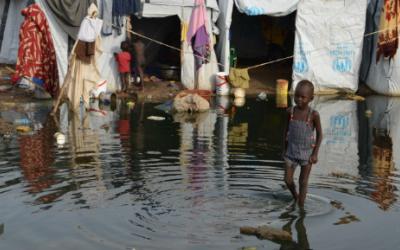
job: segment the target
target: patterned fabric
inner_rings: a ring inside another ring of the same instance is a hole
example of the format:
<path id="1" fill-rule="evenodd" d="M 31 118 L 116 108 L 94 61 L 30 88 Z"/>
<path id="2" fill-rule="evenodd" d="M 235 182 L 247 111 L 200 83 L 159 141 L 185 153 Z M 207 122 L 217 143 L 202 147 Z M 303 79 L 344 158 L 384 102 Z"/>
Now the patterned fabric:
<path id="1" fill-rule="evenodd" d="M 308 161 L 312 153 L 314 146 L 315 141 L 314 138 L 314 128 L 311 123 L 311 115 L 313 111 L 310 107 L 309 112 L 306 121 L 293 119 L 294 106 L 291 111 L 291 116 L 288 127 L 287 142 L 287 150 L 285 156 L 286 157 L 292 160 Z"/>
<path id="2" fill-rule="evenodd" d="M 53 149 L 54 140 L 53 135 L 56 130 L 55 124 L 52 119 L 48 119 L 44 126 L 37 134 L 31 135 L 24 135 L 19 137 L 20 159 L 20 164 L 23 176 L 28 183 L 29 192 L 39 192 L 53 185 L 56 181 L 52 178 L 55 171 L 51 166 L 55 159 Z"/>
<path id="3" fill-rule="evenodd" d="M 400 0 L 385 0 L 381 15 L 380 21 L 380 25 L 379 29 L 383 32 L 379 33 L 377 55 L 377 63 L 382 56 L 389 59 L 393 58 L 397 51 L 398 45 L 398 27 L 400 19 L 398 16 L 400 12 L 399 10 L 400 6 Z"/>
<path id="4" fill-rule="evenodd" d="M 26 76 L 38 78 L 44 80 L 44 87 L 53 97 L 57 95 L 59 87 L 58 80 L 58 75 L 55 50 L 53 44 L 49 27 L 45 15 L 37 4 L 33 4 L 22 10 L 21 12 L 25 19 L 21 26 L 19 36 L 20 40 L 16 70 L 16 75 L 20 77 Z"/>

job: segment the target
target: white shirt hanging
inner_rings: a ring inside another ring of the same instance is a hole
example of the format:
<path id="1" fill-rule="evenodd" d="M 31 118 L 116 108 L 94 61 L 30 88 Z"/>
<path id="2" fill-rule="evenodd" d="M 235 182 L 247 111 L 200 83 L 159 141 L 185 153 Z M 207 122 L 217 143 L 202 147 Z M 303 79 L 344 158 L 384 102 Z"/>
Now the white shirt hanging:
<path id="1" fill-rule="evenodd" d="M 85 17 L 82 22 L 79 31 L 77 39 L 86 42 L 94 42 L 96 39 L 100 34 L 103 22 L 104 21 L 98 18 Z"/>

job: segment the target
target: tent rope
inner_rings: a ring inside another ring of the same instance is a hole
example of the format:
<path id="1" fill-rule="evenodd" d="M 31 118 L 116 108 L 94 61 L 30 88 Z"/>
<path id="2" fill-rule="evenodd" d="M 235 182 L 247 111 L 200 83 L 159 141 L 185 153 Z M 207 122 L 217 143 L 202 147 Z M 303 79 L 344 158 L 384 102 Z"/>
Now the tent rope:
<path id="1" fill-rule="evenodd" d="M 180 52 L 183 52 L 183 50 L 179 48 L 172 46 L 157 40 L 138 33 L 132 30 L 127 28 L 126 31 L 131 33 L 132 34 L 151 41 L 158 44 Z M 248 70 L 253 69 L 283 61 L 294 58 L 294 54 L 290 56 L 284 57 L 269 61 L 255 65 L 244 68 L 244 69 Z M 55 114 L 61 101 L 62 95 L 66 86 L 63 85 L 56 102 L 52 112 L 52 114 Z M 379 30 L 365 34 L 363 37 L 364 38 L 380 33 L 387 31 L 393 28 L 392 26 L 391 28 L 387 28 L 385 29 Z M 207 58 L 197 55 L 191 52 L 184 52 L 187 54 L 194 54 L 192 55 L 203 59 L 207 59 Z M 325 48 L 320 48 L 313 50 L 307 52 L 309 53 L 313 53 L 323 49 Z M 218 62 L 217 63 L 217 64 L 224 67 L 224 65 Z M 342 42 L 346 42 L 354 40 L 355 39 L 351 39 L 351 40 L 344 41 Z M 115 25 L 111 24 L 113 27 L 117 27 Z M 396 27 L 400 27 L 399 23 Z"/>
<path id="2" fill-rule="evenodd" d="M 288 60 L 294 58 L 295 54 L 288 56 L 269 61 L 244 68 L 248 70 L 253 69 L 272 64 Z M 151 41 L 160 45 L 165 46 L 174 50 L 181 52 L 183 52 L 183 50 L 179 48 L 172 46 L 146 36 L 138 33 L 130 29 L 127 29 L 127 31 L 133 34 L 143 38 Z M 382 33 L 391 29 L 392 28 L 387 28 L 385 29 L 379 30 L 372 32 L 363 35 L 363 39 L 374 35 L 380 33 Z M 325 49 L 325 47 L 321 47 L 313 50 L 307 51 L 308 53 L 312 53 Z M 184 52 L 187 54 L 192 54 L 196 57 L 200 58 L 201 59 L 207 59 L 207 58 L 197 55 L 191 52 Z M 341 42 L 349 42 L 355 40 L 353 39 L 355 38 L 347 40 Z M 216 62 L 218 65 L 224 67 L 223 63 Z M 396 26 L 399 27 L 400 23 Z"/>

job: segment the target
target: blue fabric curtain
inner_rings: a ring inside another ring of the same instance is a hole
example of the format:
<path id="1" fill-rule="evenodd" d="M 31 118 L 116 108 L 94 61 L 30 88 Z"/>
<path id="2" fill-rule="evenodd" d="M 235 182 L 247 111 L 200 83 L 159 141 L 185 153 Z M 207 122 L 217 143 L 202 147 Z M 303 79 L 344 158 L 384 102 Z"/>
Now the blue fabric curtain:
<path id="1" fill-rule="evenodd" d="M 3 39 L 4 33 L 6 25 L 9 8 L 10 4 L 10 0 L 6 0 L 4 7 L 4 8 L 0 21 L 1 21 L 0 26 L 0 48 L 1 50 Z"/>

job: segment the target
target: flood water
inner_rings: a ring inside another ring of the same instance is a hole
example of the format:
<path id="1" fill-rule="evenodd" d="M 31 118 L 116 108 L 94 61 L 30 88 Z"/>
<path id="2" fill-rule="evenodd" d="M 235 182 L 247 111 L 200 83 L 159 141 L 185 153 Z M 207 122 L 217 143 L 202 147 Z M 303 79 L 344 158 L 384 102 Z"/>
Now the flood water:
<path id="1" fill-rule="evenodd" d="M 37 132 L 0 138 L 0 249 L 137 249 L 241 249 L 247 247 L 258 249 L 398 249 L 400 242 L 400 204 L 399 199 L 400 175 L 400 98 L 368 97 L 364 103 L 325 97 L 314 100 L 313 106 L 320 112 L 324 135 L 319 157 L 319 163 L 312 168 L 305 215 L 292 208 L 289 193 L 282 185 L 283 165 L 281 154 L 284 110 L 282 101 L 271 98 L 267 101 L 248 99 L 242 108 L 233 106 L 229 99 L 213 99 L 213 110 L 199 115 L 169 115 L 155 108 L 156 104 L 137 104 L 131 110 L 123 99 L 115 107 L 93 103 L 93 107 L 83 118 L 66 113 L 63 107 L 59 118 L 55 119 L 48 115 L 50 103 L 33 103 L 17 108 L 10 107 L 1 109 L 1 118 L 11 122 L 20 118 L 29 118 Z M 294 241 L 281 243 L 240 234 L 239 227 L 266 225 L 291 232 Z M 58 146 L 53 135 L 58 130 L 66 134 L 66 144 Z M 163 121 L 148 120 L 151 115 L 166 117 Z M 367 110 L 373 111 L 370 117 L 365 116 Z"/>

